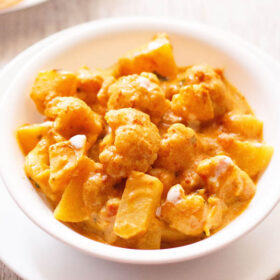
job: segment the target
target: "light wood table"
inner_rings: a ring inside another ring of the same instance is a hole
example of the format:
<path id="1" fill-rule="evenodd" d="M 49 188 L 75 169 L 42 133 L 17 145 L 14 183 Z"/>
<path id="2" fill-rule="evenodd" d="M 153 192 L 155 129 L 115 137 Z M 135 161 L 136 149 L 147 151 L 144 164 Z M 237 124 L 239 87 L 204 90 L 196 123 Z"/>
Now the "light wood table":
<path id="1" fill-rule="evenodd" d="M 4 67 L 9 61 L 19 53 L 32 44 L 53 33 L 68 27 L 81 23 L 106 17 L 139 16 L 156 16 L 177 18 L 192 22 L 198 22 L 213 26 L 236 34 L 267 52 L 277 60 L 280 60 L 280 0 L 232 0 L 228 1 L 222 0 L 131 0 L 50 0 L 46 3 L 26 10 L 0 16 L 0 68 Z M 14 280 L 20 279 L 0 262 L 0 280 Z M 277 275 L 273 280 L 280 279 Z"/>

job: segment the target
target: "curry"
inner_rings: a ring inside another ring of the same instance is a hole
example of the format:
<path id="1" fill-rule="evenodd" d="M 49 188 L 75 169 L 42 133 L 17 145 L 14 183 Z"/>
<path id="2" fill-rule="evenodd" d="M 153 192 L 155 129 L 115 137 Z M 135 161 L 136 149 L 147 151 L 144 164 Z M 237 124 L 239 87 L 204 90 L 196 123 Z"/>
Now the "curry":
<path id="1" fill-rule="evenodd" d="M 172 46 L 167 34 L 157 34 L 150 42 L 122 56 L 112 67 L 102 70 L 91 70 L 85 66 L 74 72 L 51 70 L 40 72 L 33 85 L 30 95 L 38 111 L 46 117 L 42 123 L 21 125 L 17 131 L 17 137 L 25 157 L 24 171 L 36 189 L 48 198 L 54 210 L 54 217 L 83 235 L 98 241 L 121 247 L 141 249 L 159 249 L 185 245 L 207 238 L 228 224 L 245 210 L 256 192 L 256 182 L 269 163 L 274 149 L 263 141 L 263 122 L 256 118 L 244 97 L 225 78 L 222 70 L 206 65 L 193 65 L 178 68 L 174 59 Z"/>

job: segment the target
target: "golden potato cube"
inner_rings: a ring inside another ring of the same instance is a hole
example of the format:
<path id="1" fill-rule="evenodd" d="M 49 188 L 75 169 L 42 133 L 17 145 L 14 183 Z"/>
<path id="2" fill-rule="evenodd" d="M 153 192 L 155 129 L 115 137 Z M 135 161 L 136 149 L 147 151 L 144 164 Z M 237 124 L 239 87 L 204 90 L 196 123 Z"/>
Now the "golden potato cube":
<path id="1" fill-rule="evenodd" d="M 240 141 L 236 139 L 229 137 L 225 137 L 221 136 L 219 140 L 225 150 L 240 168 L 246 172 L 249 176 L 253 177 L 264 171 L 268 165 L 270 161 L 273 154 L 273 147 L 267 144 L 263 143 L 254 142 L 248 141 Z"/>
<path id="2" fill-rule="evenodd" d="M 85 208 L 82 196 L 82 184 L 81 180 L 77 177 L 74 178 L 66 188 L 59 203 L 54 212 L 54 214 L 55 218 L 61 221 L 68 222 L 80 222 L 86 220 L 88 217 L 88 213 L 86 208 Z"/>
<path id="3" fill-rule="evenodd" d="M 76 96 L 84 101 L 89 105 L 93 105 L 93 103 L 95 103 L 97 99 L 97 94 L 101 87 L 103 82 L 103 79 L 102 74 L 96 71 L 92 71 L 87 67 L 85 66 L 80 68 L 77 72 L 77 78 L 78 82 L 77 87 L 77 92 Z"/>
<path id="4" fill-rule="evenodd" d="M 153 218 L 149 226 L 147 232 L 143 235 L 145 236 L 140 237 L 138 241 L 137 240 L 137 244 L 136 248 L 139 249 L 160 249 L 161 239 L 161 230 L 160 221 L 155 218 Z"/>
<path id="5" fill-rule="evenodd" d="M 213 195 L 208 198 L 208 212 L 206 220 L 206 223 L 204 227 L 204 230 L 206 234 L 206 236 L 209 236 L 210 235 L 210 231 L 215 229 L 222 225 L 223 219 L 224 214 L 227 208 L 227 207 L 223 201 L 224 200 L 222 200 L 218 198 Z"/>
<path id="6" fill-rule="evenodd" d="M 185 86 L 181 88 L 178 94 L 173 95 L 171 103 L 171 107 L 173 111 L 176 115 L 181 116 L 184 120 L 188 121 L 192 121 L 196 120 L 201 121 L 206 121 L 210 120 L 214 118 L 214 111 L 208 88 L 203 84 L 196 85 L 191 85 Z"/>
<path id="7" fill-rule="evenodd" d="M 226 129 L 230 132 L 236 133 L 247 138 L 257 139 L 261 140 L 262 139 L 263 127 L 263 122 L 257 119 L 255 116 L 246 114 L 241 114 L 229 113 L 227 114 L 226 114 L 223 120 L 223 123 Z"/>
<path id="8" fill-rule="evenodd" d="M 53 122 L 48 121 L 40 124 L 25 125 L 21 126 L 17 129 L 17 138 L 22 149 L 25 155 L 29 153 L 37 144 L 43 136 L 45 136 L 48 131 L 52 126 Z"/>
<path id="9" fill-rule="evenodd" d="M 165 198 L 170 188 L 175 184 L 176 184 L 176 179 L 177 179 L 174 172 L 172 172 L 169 170 L 162 168 L 154 168 L 149 171 L 149 175 L 156 177 L 162 182 L 163 186 L 163 191 L 162 196 Z"/>
<path id="10" fill-rule="evenodd" d="M 161 222 L 161 241 L 163 242 L 167 242 L 167 243 L 171 242 L 182 241 L 186 240 L 188 237 L 184 234 L 183 233 L 178 231 L 175 229 L 169 227 L 165 222 Z"/>
<path id="11" fill-rule="evenodd" d="M 207 208 L 206 202 L 202 196 L 195 194 L 185 196 L 183 188 L 179 184 L 174 186 L 169 190 L 166 201 L 161 208 L 161 216 L 165 222 L 167 222 L 171 228 L 175 229 L 184 234 L 190 236 L 197 236 L 203 233 L 206 218 Z"/>
<path id="12" fill-rule="evenodd" d="M 166 34 L 158 34 L 149 43 L 129 52 L 119 59 L 118 64 L 118 70 L 120 75 L 139 74 L 142 72 L 154 72 L 164 77 L 175 76 L 177 72 L 177 69 L 173 54 L 172 47 L 170 43 L 169 39 Z"/>
<path id="13" fill-rule="evenodd" d="M 127 180 L 124 192 L 123 193 L 119 209 L 118 210 L 114 227 L 114 232 L 119 236 L 125 239 L 128 239 L 146 233 L 150 224 L 152 220 L 155 215 L 155 211 L 159 204 L 163 188 L 162 183 L 156 178 L 152 176 L 139 172 L 133 171 Z"/>
<path id="14" fill-rule="evenodd" d="M 197 172 L 205 181 L 207 186 L 207 190 L 209 194 L 213 194 L 224 201 L 228 205 L 232 204 L 239 201 L 240 202 L 249 201 L 254 195 L 256 191 L 256 187 L 254 183 L 247 173 L 239 168 L 228 156 L 219 155 L 200 161 L 197 167 Z"/>
<path id="15" fill-rule="evenodd" d="M 29 152 L 25 159 L 24 167 L 27 176 L 35 186 L 43 192 L 51 201 L 55 202 L 58 198 L 57 194 L 54 193 L 50 187 L 48 182 L 50 173 L 49 166 L 49 156 L 48 152 L 50 144 L 50 142 L 47 138 L 43 137 L 38 143 L 33 150 Z"/>
<path id="16" fill-rule="evenodd" d="M 89 215 L 89 211 L 84 202 L 83 197 L 83 185 L 86 181 L 92 169 L 93 165 L 93 161 L 88 158 L 84 156 L 79 162 L 79 166 L 78 167 L 73 175 L 72 179 L 66 188 L 59 203 L 56 208 L 54 212 L 55 218 L 61 221 L 66 222 L 80 222 L 88 219 Z"/>
<path id="17" fill-rule="evenodd" d="M 73 137 L 68 141 L 65 141 L 54 144 L 49 147 L 50 174 L 49 182 L 50 186 L 54 192 L 63 191 L 71 179 L 73 172 L 77 166 L 80 159 L 85 154 L 86 144 L 86 137 L 83 135 L 77 135 Z"/>
<path id="18" fill-rule="evenodd" d="M 75 74 L 70 72 L 54 70 L 40 72 L 37 77 L 33 85 L 30 95 L 35 103 L 37 108 L 40 113 L 44 113 L 45 108 L 49 101 L 58 96 L 71 96 L 75 95 L 77 86 L 77 79 Z"/>

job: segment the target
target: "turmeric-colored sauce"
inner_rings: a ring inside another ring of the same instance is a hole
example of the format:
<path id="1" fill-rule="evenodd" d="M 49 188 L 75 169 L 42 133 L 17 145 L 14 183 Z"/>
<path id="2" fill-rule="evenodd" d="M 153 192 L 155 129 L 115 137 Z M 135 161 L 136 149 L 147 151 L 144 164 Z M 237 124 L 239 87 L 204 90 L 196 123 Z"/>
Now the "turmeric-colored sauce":
<path id="1" fill-rule="evenodd" d="M 44 123 L 25 125 L 18 128 L 17 136 L 25 158 L 25 172 L 35 187 L 47 197 L 54 209 L 54 217 L 81 234 L 97 241 L 121 247 L 141 249 L 157 249 L 175 247 L 197 242 L 214 234 L 228 224 L 245 210 L 255 194 L 257 179 L 267 166 L 273 153 L 273 148 L 262 141 L 263 123 L 255 116 L 243 95 L 227 81 L 221 69 L 216 69 L 208 65 L 190 65 L 186 67 L 177 67 L 169 37 L 165 34 L 157 34 L 150 42 L 120 57 L 116 64 L 106 70 L 91 70 L 85 66 L 74 72 L 50 70 L 39 73 L 29 94 L 38 111 L 46 117 Z"/>

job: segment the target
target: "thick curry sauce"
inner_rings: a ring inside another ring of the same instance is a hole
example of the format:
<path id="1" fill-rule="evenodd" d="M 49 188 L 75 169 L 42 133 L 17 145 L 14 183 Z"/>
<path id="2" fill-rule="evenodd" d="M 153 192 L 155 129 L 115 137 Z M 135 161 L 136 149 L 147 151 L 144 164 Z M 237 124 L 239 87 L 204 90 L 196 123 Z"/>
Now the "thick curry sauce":
<path id="1" fill-rule="evenodd" d="M 76 72 L 50 70 L 38 73 L 30 94 L 38 110 L 45 118 L 43 123 L 19 126 L 17 133 L 18 139 L 25 156 L 25 172 L 38 191 L 44 193 L 53 206 L 54 217 L 81 234 L 98 241 L 121 247 L 144 249 L 156 249 L 172 247 L 193 243 L 210 236 L 228 224 L 245 210 L 256 192 L 257 179 L 267 166 L 273 153 L 273 148 L 262 141 L 263 123 L 256 118 L 243 95 L 226 80 L 222 70 L 206 65 L 193 65 L 185 67 L 176 67 L 171 44 L 166 34 L 157 34 L 150 42 L 122 56 L 115 65 L 105 70 L 92 70 L 84 66 Z"/>

